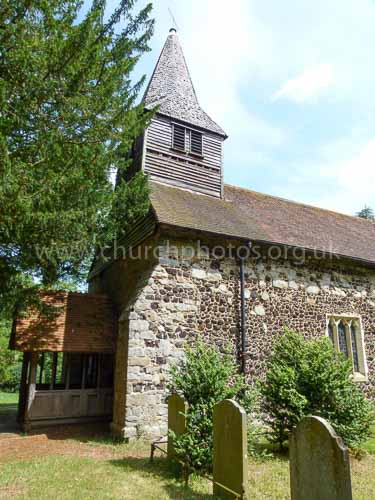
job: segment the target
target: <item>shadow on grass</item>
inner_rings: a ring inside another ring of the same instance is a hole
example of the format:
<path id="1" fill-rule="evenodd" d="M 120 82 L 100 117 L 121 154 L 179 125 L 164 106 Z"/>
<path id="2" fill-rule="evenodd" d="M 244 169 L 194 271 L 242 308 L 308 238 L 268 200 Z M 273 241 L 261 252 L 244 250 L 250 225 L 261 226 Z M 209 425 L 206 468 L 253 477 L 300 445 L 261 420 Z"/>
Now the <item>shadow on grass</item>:
<path id="1" fill-rule="evenodd" d="M 9 416 L 16 415 L 18 406 L 17 404 L 1 403 L 0 404 L 0 416 Z"/>
<path id="2" fill-rule="evenodd" d="M 17 418 L 18 405 L 16 404 L 0 403 L 0 434 L 19 433 L 19 427 L 16 420 Z"/>
<path id="3" fill-rule="evenodd" d="M 178 467 L 163 457 L 155 457 L 153 462 L 148 458 L 125 457 L 127 458 L 110 460 L 109 463 L 114 466 L 121 468 L 125 472 L 132 470 L 137 472 L 141 472 L 152 477 L 156 477 L 163 482 L 163 487 L 171 498 L 176 499 L 194 499 L 201 500 L 214 498 L 212 494 L 198 492 L 191 482 L 200 481 L 206 481 L 201 478 L 190 479 L 190 484 L 186 486 L 179 476 Z"/>
<path id="4" fill-rule="evenodd" d="M 57 424 L 44 427 L 39 427 L 28 432 L 28 435 L 37 435 L 42 434 L 46 435 L 49 440 L 73 440 L 82 443 L 105 444 L 113 444 L 110 435 L 108 422 L 91 422 L 93 423 Z"/>

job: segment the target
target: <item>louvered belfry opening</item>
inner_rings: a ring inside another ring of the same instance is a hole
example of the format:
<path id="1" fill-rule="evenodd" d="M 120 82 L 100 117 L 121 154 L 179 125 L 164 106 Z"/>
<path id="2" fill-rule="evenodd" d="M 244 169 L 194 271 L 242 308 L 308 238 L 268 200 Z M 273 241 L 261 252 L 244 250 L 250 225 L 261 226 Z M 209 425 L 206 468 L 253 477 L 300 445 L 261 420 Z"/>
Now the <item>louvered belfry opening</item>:
<path id="1" fill-rule="evenodd" d="M 191 133 L 190 149 L 191 153 L 200 156 L 204 155 L 203 154 L 203 137 L 202 133 L 192 130 Z"/>
<path id="2" fill-rule="evenodd" d="M 173 148 L 181 151 L 185 151 L 185 127 L 174 124 L 173 129 Z"/>

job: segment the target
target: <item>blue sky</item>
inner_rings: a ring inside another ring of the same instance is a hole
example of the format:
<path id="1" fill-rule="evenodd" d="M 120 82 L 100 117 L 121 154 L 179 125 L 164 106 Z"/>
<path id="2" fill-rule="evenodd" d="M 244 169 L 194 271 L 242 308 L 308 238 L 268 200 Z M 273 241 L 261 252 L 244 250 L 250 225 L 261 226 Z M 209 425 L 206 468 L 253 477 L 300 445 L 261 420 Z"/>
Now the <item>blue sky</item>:
<path id="1" fill-rule="evenodd" d="M 155 34 L 151 43 L 152 51 L 144 56 L 137 71 L 150 77 L 171 25 L 168 7 L 172 9 L 179 28 L 178 32 L 201 106 L 224 128 L 229 136 L 224 145 L 224 176 L 226 182 L 259 191 L 351 214 L 357 212 L 366 204 L 375 207 L 375 0 L 365 0 L 255 0 L 156 0 L 154 4 Z M 139 0 L 138 7 L 146 2 Z"/>

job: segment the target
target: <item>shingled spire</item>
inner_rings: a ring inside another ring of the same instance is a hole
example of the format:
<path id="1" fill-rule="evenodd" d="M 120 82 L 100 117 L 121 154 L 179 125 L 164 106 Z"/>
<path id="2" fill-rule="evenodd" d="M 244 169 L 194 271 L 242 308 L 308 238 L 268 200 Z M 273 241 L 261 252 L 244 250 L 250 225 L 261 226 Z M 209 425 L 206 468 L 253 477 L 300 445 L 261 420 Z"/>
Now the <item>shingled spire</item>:
<path id="1" fill-rule="evenodd" d="M 154 70 L 143 99 L 146 109 L 156 109 L 145 132 L 135 141 L 132 152 L 133 163 L 126 173 L 126 178 L 130 179 L 137 171 L 142 170 L 147 174 L 150 180 L 195 192 L 216 197 L 223 197 L 222 145 L 227 136 L 220 126 L 211 119 L 200 107 L 175 29 L 171 29 Z"/>
<path id="2" fill-rule="evenodd" d="M 172 27 L 166 41 L 144 96 L 145 107 L 149 109 L 159 105 L 158 112 L 161 114 L 210 131 L 226 137 L 226 134 L 221 127 L 212 120 L 203 110 L 200 106 L 195 91 L 177 34 L 175 29 Z"/>

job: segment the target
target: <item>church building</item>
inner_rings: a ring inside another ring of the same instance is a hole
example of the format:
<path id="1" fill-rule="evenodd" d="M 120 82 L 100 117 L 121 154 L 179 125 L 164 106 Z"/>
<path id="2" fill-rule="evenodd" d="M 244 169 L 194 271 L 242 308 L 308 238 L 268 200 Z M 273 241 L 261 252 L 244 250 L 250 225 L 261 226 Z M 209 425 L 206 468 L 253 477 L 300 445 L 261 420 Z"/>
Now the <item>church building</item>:
<path id="1" fill-rule="evenodd" d="M 148 215 L 139 219 L 110 257 L 98 255 L 89 274 L 89 294 L 61 294 L 48 300 L 57 300 L 62 307 L 60 317 L 38 337 L 38 318 L 23 318 L 16 322 L 12 339 L 14 348 L 25 351 L 25 358 L 19 420 L 26 428 L 47 423 L 107 418 L 114 434 L 125 438 L 158 437 L 166 434 L 167 405 L 166 400 L 169 367 L 183 356 L 185 342 L 193 343 L 198 336 L 220 348 L 231 344 L 238 363 L 250 382 L 261 376 L 275 338 L 287 327 L 302 333 L 308 338 L 328 336 L 336 348 L 352 361 L 354 379 L 371 397 L 375 397 L 375 224 L 369 221 L 294 202 L 223 183 L 223 149 L 227 134 L 200 106 L 176 31 L 171 29 L 144 96 L 145 107 L 156 111 L 147 129 L 134 145 L 132 166 L 128 173 L 129 178 L 141 169 L 149 176 L 151 204 Z M 48 382 L 43 377 L 42 358 L 46 367 L 47 356 L 51 358 Z"/>

